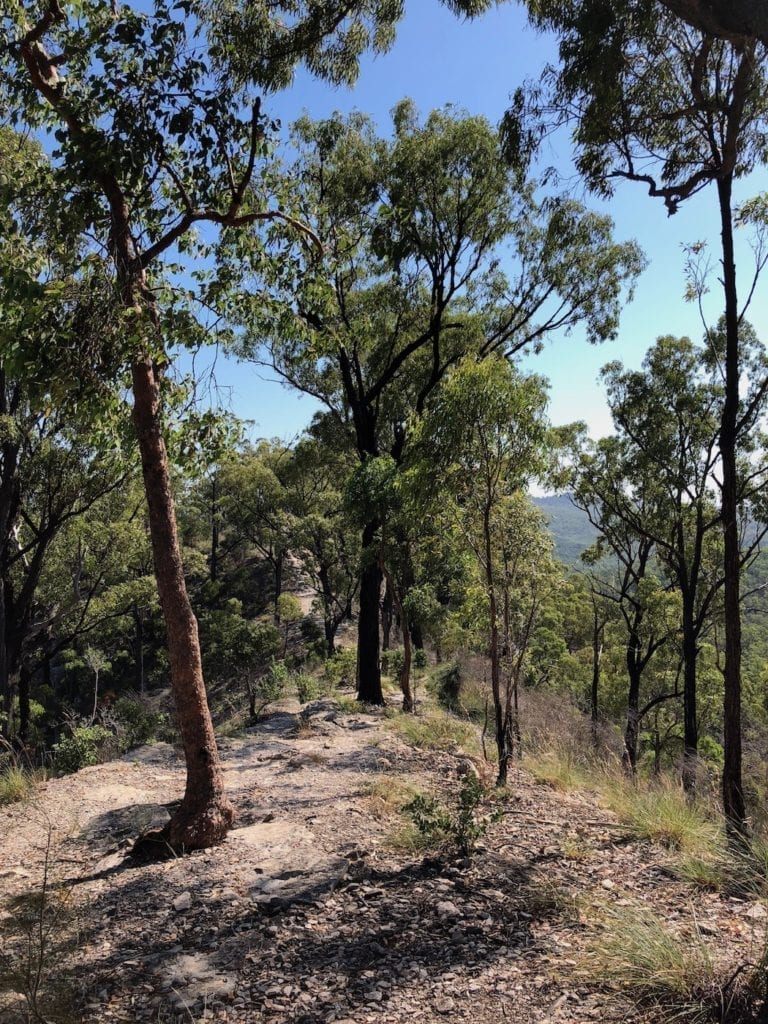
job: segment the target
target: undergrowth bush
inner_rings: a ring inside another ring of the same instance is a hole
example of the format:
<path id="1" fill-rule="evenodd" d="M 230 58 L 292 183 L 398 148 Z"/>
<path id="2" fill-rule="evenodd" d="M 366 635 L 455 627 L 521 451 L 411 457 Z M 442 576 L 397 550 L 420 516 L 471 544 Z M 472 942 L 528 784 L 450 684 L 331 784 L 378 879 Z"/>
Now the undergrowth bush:
<path id="1" fill-rule="evenodd" d="M 393 648 L 382 651 L 380 660 L 382 673 L 394 677 L 398 677 L 404 665 L 404 650 L 401 648 Z"/>
<path id="2" fill-rule="evenodd" d="M 357 648 L 353 646 L 338 649 L 332 657 L 326 660 L 324 667 L 324 674 L 330 688 L 354 686 L 356 677 L 357 663 Z"/>
<path id="3" fill-rule="evenodd" d="M 465 777 L 454 808 L 448 808 L 433 797 L 420 794 L 403 808 L 410 815 L 417 830 L 430 845 L 440 845 L 450 841 L 462 857 L 471 857 L 475 851 L 477 842 L 486 832 L 491 825 L 501 817 L 501 812 L 498 808 L 486 813 L 480 812 L 485 795 L 481 782 L 473 772 L 469 772 Z"/>
<path id="4" fill-rule="evenodd" d="M 122 753 L 136 747 L 154 742 L 168 731 L 168 715 L 152 710 L 138 695 L 125 695 L 118 699 L 111 710 L 110 723 L 114 726 L 117 745 Z"/>
<path id="5" fill-rule="evenodd" d="M 321 691 L 318 681 L 311 675 L 304 673 L 296 673 L 293 678 L 297 693 L 298 700 L 301 704 L 305 704 L 317 698 Z"/>
<path id="6" fill-rule="evenodd" d="M 94 765 L 109 758 L 115 751 L 115 739 L 112 732 L 100 725 L 80 725 L 73 728 L 70 735 L 63 738 L 53 748 L 53 766 L 56 771 L 63 774 L 73 773 L 85 767 Z"/>

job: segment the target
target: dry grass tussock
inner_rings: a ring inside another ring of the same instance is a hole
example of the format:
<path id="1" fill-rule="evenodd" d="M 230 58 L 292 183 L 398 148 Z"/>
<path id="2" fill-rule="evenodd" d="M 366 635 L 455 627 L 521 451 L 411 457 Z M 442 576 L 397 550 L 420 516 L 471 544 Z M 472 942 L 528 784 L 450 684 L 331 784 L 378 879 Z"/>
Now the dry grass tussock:
<path id="1" fill-rule="evenodd" d="M 483 756 L 477 728 L 473 724 L 439 708 L 431 708 L 427 712 L 416 715 L 399 714 L 386 718 L 386 726 L 395 732 L 407 743 L 420 749 L 435 750 L 453 753 L 460 751 L 478 757 Z"/>

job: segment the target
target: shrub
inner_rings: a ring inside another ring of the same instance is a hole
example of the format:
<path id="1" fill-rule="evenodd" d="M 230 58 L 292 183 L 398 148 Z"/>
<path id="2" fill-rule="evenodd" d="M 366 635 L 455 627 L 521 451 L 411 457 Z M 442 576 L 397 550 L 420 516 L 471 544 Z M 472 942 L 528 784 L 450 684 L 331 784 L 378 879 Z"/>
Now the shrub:
<path id="1" fill-rule="evenodd" d="M 434 689 L 438 700 L 442 706 L 451 711 L 458 711 L 461 705 L 462 675 L 459 664 L 455 662 L 442 667 L 434 676 Z"/>
<path id="2" fill-rule="evenodd" d="M 706 805 L 688 800 L 680 786 L 671 782 L 648 788 L 633 785 L 621 779 L 605 775 L 601 786 L 604 801 L 638 836 L 690 855 L 708 860 L 722 852 L 722 829 Z"/>
<path id="3" fill-rule="evenodd" d="M 595 940 L 585 958 L 584 966 L 592 977 L 600 977 L 638 999 L 652 1003 L 661 1008 L 692 1013 L 701 1012 L 718 991 L 716 973 L 707 948 L 695 926 L 693 935 L 682 941 L 681 936 L 671 930 L 666 923 L 646 907 L 635 905 L 624 908 L 615 908 L 606 914 L 600 934 Z"/>
<path id="4" fill-rule="evenodd" d="M 423 717 L 412 715 L 399 714 L 387 720 L 389 727 L 400 734 L 404 740 L 414 746 L 424 749 L 451 751 L 461 748 L 476 753 L 480 749 L 476 730 L 471 724 L 452 717 L 445 713 L 434 713 Z"/>
<path id="5" fill-rule="evenodd" d="M 127 695 L 118 699 L 112 709 L 111 716 L 114 724 L 118 746 L 124 752 L 138 746 L 154 742 L 167 726 L 168 720 L 165 714 L 151 710 L 139 697 Z"/>
<path id="6" fill-rule="evenodd" d="M 107 729 L 98 725 L 87 726 L 83 725 L 74 728 L 70 736 L 64 738 L 53 747 L 53 764 L 56 771 L 64 774 L 73 773 L 85 767 L 94 765 L 106 759 L 111 752 L 110 747 L 114 747 L 114 735 Z"/>
<path id="7" fill-rule="evenodd" d="M 422 648 L 416 648 L 413 655 L 413 667 L 418 670 L 424 670 L 427 666 L 427 656 L 426 651 Z"/>
<path id="8" fill-rule="evenodd" d="M 498 821 L 501 814 L 499 809 L 487 814 L 478 813 L 484 797 L 482 783 L 474 772 L 467 772 L 454 809 L 448 809 L 433 797 L 418 795 L 404 808 L 412 817 L 417 830 L 429 843 L 452 842 L 461 856 L 470 858 L 474 852 L 478 839 L 482 837 L 493 822 Z"/>
<path id="9" fill-rule="evenodd" d="M 289 670 L 284 662 L 273 659 L 266 673 L 258 678 L 247 678 L 251 722 L 256 722 L 267 706 L 282 698 L 289 680 Z"/>
<path id="10" fill-rule="evenodd" d="M 404 664 L 404 652 L 402 648 L 392 648 L 381 652 L 381 669 L 383 674 L 395 677 L 399 676 Z"/>
<path id="11" fill-rule="evenodd" d="M 320 688 L 316 679 L 305 673 L 297 673 L 294 677 L 299 703 L 305 704 L 317 698 L 320 692 Z"/>
<path id="12" fill-rule="evenodd" d="M 353 646 L 338 649 L 334 655 L 325 662 L 324 673 L 330 688 L 349 686 L 354 686 L 356 677 L 357 665 L 357 648 Z"/>

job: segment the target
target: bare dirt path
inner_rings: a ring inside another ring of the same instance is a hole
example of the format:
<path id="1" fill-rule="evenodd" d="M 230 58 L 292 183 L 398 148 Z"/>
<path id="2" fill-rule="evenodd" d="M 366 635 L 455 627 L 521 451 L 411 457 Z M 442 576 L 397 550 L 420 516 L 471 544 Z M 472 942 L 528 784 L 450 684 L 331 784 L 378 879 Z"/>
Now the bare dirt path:
<path id="1" fill-rule="evenodd" d="M 457 791 L 463 757 L 410 749 L 389 730 L 380 714 L 342 714 L 332 701 L 319 701 L 306 712 L 304 728 L 289 705 L 247 736 L 221 741 L 228 791 L 239 809 L 238 825 L 220 848 L 147 865 L 125 859 L 130 840 L 140 831 L 166 819 L 168 802 L 181 795 L 184 772 L 173 749 L 162 744 L 43 785 L 34 804 L 4 809 L 0 815 L 0 937 L 7 975 L 41 963 L 41 1018 L 64 1021 L 67 1000 L 73 999 L 70 1021 L 197 1021 L 403 1024 L 452 1020 L 479 1022 L 627 1021 L 633 1010 L 584 970 L 581 953 L 590 924 L 586 908 L 592 902 L 657 906 L 686 936 L 692 892 L 671 877 L 664 852 L 645 843 L 629 842 L 591 796 L 554 793 L 517 771 L 508 812 L 487 836 L 471 866 L 452 859 L 394 852 L 388 839 L 395 824 L 367 795 L 372 780 L 389 785 L 402 778 L 449 794 Z M 754 954 L 759 911 L 750 903 L 697 894 L 697 927 L 736 963 Z M 28 1003 L 6 979 L 0 997 L 0 1022 L 28 1020 Z M 48 844 L 51 893 L 44 916 L 36 918 Z M 38 943 L 40 922 L 53 921 L 51 936 Z"/>

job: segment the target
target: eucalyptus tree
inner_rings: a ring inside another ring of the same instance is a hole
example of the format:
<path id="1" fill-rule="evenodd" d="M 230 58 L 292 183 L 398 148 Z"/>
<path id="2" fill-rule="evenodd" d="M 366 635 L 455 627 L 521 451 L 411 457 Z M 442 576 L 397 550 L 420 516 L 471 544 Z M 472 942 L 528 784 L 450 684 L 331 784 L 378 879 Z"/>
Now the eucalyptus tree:
<path id="1" fill-rule="evenodd" d="M 741 781 L 741 624 L 739 591 L 738 438 L 750 413 L 740 395 L 739 330 L 766 258 L 761 248 L 740 306 L 734 246 L 734 183 L 764 161 L 768 97 L 765 76 L 765 14 L 761 2 L 703 3 L 698 0 L 593 0 L 578 4 L 564 4 L 556 0 L 533 0 L 527 5 L 536 23 L 559 34 L 561 65 L 550 72 L 555 104 L 574 128 L 578 168 L 593 188 L 610 196 L 618 179 L 641 183 L 651 196 L 662 199 L 671 215 L 688 199 L 712 183 L 716 191 L 721 233 L 720 245 L 726 345 L 722 354 L 725 393 L 719 430 L 723 483 L 720 496 L 722 514 L 725 618 L 724 737 L 723 805 L 727 818 L 737 831 L 744 826 L 745 812 Z M 762 391 L 768 389 L 768 375 L 761 376 Z"/>
<path id="2" fill-rule="evenodd" d="M 315 123 L 305 119 L 296 126 L 297 160 L 284 174 L 300 188 L 296 210 L 323 242 L 322 257 L 304 248 L 272 264 L 278 269 L 261 291 L 254 287 L 247 354 L 269 361 L 286 382 L 322 401 L 360 463 L 386 455 L 400 465 L 405 454 L 408 418 L 420 416 L 446 373 L 469 351 L 480 357 L 538 347 L 550 334 L 582 325 L 592 342 L 614 336 L 623 288 L 632 281 L 643 262 L 635 245 L 613 243 L 610 222 L 567 199 L 536 200 L 534 185 L 524 179 L 527 151 L 522 144 L 514 166 L 500 160 L 499 139 L 484 119 L 446 110 L 433 112 L 420 124 L 412 104 L 406 100 L 394 110 L 394 139 L 378 139 L 369 120 L 360 114 Z M 363 564 L 360 588 L 358 689 L 361 699 L 382 703 L 379 662 L 379 597 L 383 573 L 376 556 L 382 523 L 374 517 L 362 527 Z M 284 252 L 285 241 L 272 229 L 269 240 L 270 251 Z"/>
<path id="3" fill-rule="evenodd" d="M 415 488 L 438 496 L 445 517 L 454 522 L 479 571 L 486 616 L 496 741 L 499 761 L 498 785 L 506 785 L 509 762 L 519 738 L 517 698 L 518 687 L 546 584 L 548 559 L 543 526 L 521 494 L 529 479 L 545 470 L 548 432 L 544 416 L 546 393 L 540 377 L 519 375 L 501 356 L 479 360 L 469 356 L 451 373 L 435 393 L 423 421 L 417 426 L 410 474 Z"/>
<path id="4" fill-rule="evenodd" d="M 243 557 L 254 550 L 269 565 L 272 576 L 272 599 L 275 622 L 279 623 L 278 605 L 282 592 L 287 559 L 290 553 L 296 522 L 288 481 L 292 456 L 291 450 L 281 443 L 263 441 L 231 454 L 221 462 L 217 473 L 218 507 L 223 529 L 221 559 L 236 548 L 244 548 Z"/>
<path id="5" fill-rule="evenodd" d="M 316 600 L 322 610 L 326 651 L 329 657 L 335 653 L 336 635 L 341 623 L 352 618 L 352 608 L 359 586 L 359 566 L 360 554 L 357 532 L 351 528 L 344 513 L 344 488 L 352 464 L 348 454 L 331 448 L 317 437 L 309 436 L 300 439 L 292 451 L 287 478 L 296 525 L 293 537 L 294 550 L 309 581 L 316 594 Z"/>
<path id="6" fill-rule="evenodd" d="M 721 512 L 718 493 L 722 488 L 722 459 L 718 444 L 724 391 L 711 350 L 719 341 L 709 338 L 709 348 L 697 348 L 688 339 L 660 338 L 649 352 L 640 371 L 627 371 L 616 362 L 603 370 L 617 436 L 603 440 L 581 463 L 582 501 L 594 508 L 597 527 L 611 530 L 610 548 L 617 547 L 625 529 L 634 545 L 654 546 L 663 573 L 680 595 L 683 672 L 684 738 L 683 782 L 688 790 L 694 789 L 698 743 L 697 702 L 697 662 L 701 638 L 710 623 L 716 597 L 724 583 L 724 571 L 718 563 Z M 759 460 L 751 463 L 746 457 L 760 442 L 754 418 L 740 440 L 746 458 L 740 466 L 738 500 L 742 531 L 746 531 L 750 507 L 759 494 L 766 469 Z M 740 536 L 739 571 L 756 555 L 764 529 Z M 744 327 L 743 362 L 762 361 L 760 350 L 747 354 L 755 337 Z M 634 668 L 644 667 L 642 656 Z"/>
<path id="7" fill-rule="evenodd" d="M 0 685 L 6 735 L 25 734 L 29 719 L 28 666 L 43 630 L 38 610 L 41 583 L 51 558 L 52 547 L 71 522 L 120 485 L 130 468 L 115 413 L 119 406 L 118 383 L 101 381 L 90 364 L 91 347 L 100 345 L 102 369 L 113 366 L 109 350 L 114 338 L 114 319 L 98 308 L 105 295 L 103 266 L 97 258 L 82 268 L 79 242 L 60 215 L 50 165 L 39 145 L 6 127 L 0 128 L 0 229 L 4 242 L 0 262 Z M 14 719 L 17 695 L 21 720 Z M 75 341 L 79 352 L 66 350 Z"/>
<path id="8" fill-rule="evenodd" d="M 633 518 L 621 515 L 609 504 L 604 503 L 602 495 L 607 479 L 619 479 L 625 471 L 617 461 L 628 456 L 620 445 L 604 444 L 597 457 L 586 455 L 578 461 L 573 499 L 599 533 L 598 541 L 582 555 L 582 559 L 593 566 L 590 576 L 593 610 L 596 622 L 600 606 L 612 605 L 617 609 L 626 629 L 627 716 L 624 734 L 623 764 L 632 775 L 636 771 L 640 721 L 654 707 L 640 709 L 643 674 L 654 656 L 673 637 L 674 627 L 669 620 L 665 584 L 659 578 L 654 562 L 655 541 L 652 536 L 635 528 L 635 522 L 645 522 L 652 513 L 652 496 L 641 482 L 634 487 Z"/>
<path id="9" fill-rule="evenodd" d="M 257 100 L 224 79 L 216 82 L 196 33 L 197 23 L 184 16 L 189 4 L 115 4 L 101 0 L 85 5 L 74 0 L 20 0 L 2 14 L 1 100 L 15 122 L 47 134 L 57 143 L 52 157 L 58 185 L 68 211 L 110 262 L 114 308 L 120 311 L 122 363 L 129 368 L 134 400 L 133 421 L 140 448 L 158 588 L 168 635 L 172 685 L 187 764 L 187 785 L 182 803 L 166 829 L 166 838 L 178 850 L 206 846 L 223 839 L 234 815 L 226 798 L 204 688 L 196 623 L 187 595 L 177 532 L 163 422 L 163 403 L 169 336 L 194 328 L 185 308 L 174 302 L 164 263 L 178 253 L 205 261 L 205 245 L 193 232 L 201 223 L 226 232 L 260 221 L 288 217 L 273 204 L 271 194 L 256 192 L 253 173 L 267 151 L 270 125 Z"/>

